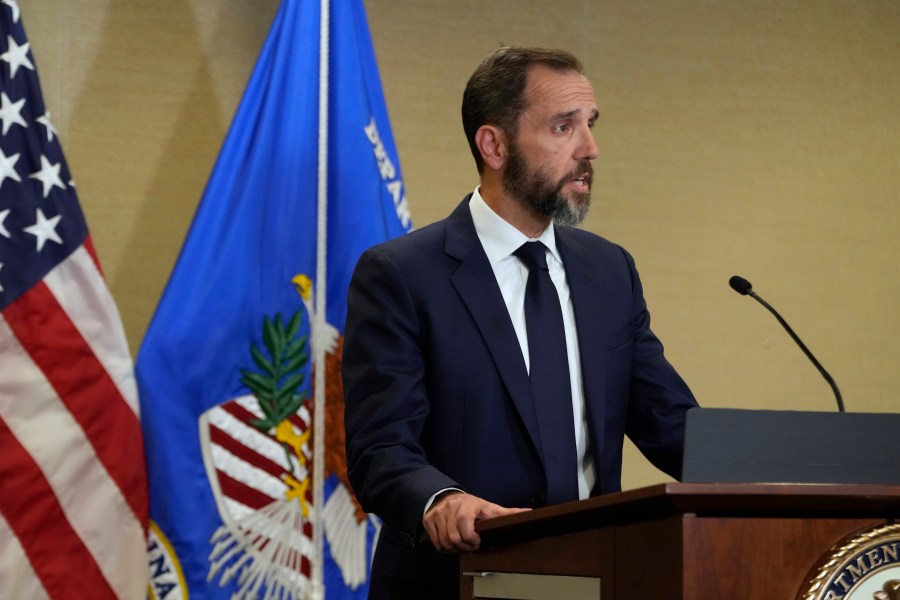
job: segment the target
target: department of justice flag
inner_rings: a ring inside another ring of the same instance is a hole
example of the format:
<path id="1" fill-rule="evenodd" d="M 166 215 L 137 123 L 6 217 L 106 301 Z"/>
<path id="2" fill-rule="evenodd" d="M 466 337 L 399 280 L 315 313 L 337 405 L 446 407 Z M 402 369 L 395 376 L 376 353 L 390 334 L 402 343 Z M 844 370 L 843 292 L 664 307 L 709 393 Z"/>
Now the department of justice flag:
<path id="1" fill-rule="evenodd" d="M 284 0 L 275 18 L 218 157 L 181 252 L 139 352 L 137 365 L 150 484 L 151 530 L 148 543 L 153 598 L 320 598 L 365 598 L 374 538 L 381 524 L 356 504 L 346 478 L 340 362 L 346 293 L 353 268 L 362 250 L 411 228 L 403 183 L 389 124 L 362 0 L 334 0 L 324 13 L 318 0 Z M 323 431 L 315 430 L 316 398 L 322 398 Z M 322 473 L 322 490 L 315 490 L 316 468 Z M 327 41 L 319 38 L 325 16 Z M 323 373 L 324 386 L 313 385 Z M 313 451 L 321 440 L 323 452 Z"/>
<path id="2" fill-rule="evenodd" d="M 147 520 L 147 491 L 136 388 L 131 361 L 118 311 L 104 281 L 51 116 L 44 104 L 33 57 L 16 0 L 4 0 L 0 6 L 0 598 L 46 598 L 139 599 L 145 596 L 147 583 L 145 535 Z"/>

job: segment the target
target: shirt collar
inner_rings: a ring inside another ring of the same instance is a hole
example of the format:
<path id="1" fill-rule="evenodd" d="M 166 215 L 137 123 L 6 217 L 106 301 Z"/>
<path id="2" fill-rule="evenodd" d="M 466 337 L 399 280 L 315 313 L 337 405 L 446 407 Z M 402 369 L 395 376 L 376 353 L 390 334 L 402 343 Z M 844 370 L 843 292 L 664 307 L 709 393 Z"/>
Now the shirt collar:
<path id="1" fill-rule="evenodd" d="M 551 254 L 557 261 L 562 262 L 556 246 L 554 227 L 548 226 L 538 238 L 529 238 L 493 211 L 484 200 L 480 193 L 480 187 L 475 189 L 469 202 L 469 207 L 477 234 L 492 265 L 510 256 L 523 244 L 528 241 L 540 241 L 549 249 Z"/>

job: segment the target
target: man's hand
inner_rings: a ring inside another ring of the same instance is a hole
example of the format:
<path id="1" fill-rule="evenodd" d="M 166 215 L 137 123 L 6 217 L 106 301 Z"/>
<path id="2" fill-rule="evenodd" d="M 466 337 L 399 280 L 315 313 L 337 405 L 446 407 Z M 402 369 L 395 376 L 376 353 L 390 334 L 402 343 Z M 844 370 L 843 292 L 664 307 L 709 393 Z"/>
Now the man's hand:
<path id="1" fill-rule="evenodd" d="M 505 515 L 531 510 L 523 508 L 508 508 L 497 505 L 480 498 L 461 492 L 451 491 L 437 498 L 423 518 L 423 525 L 437 551 L 454 554 L 477 550 L 480 545 L 480 537 L 475 530 L 475 521 Z"/>

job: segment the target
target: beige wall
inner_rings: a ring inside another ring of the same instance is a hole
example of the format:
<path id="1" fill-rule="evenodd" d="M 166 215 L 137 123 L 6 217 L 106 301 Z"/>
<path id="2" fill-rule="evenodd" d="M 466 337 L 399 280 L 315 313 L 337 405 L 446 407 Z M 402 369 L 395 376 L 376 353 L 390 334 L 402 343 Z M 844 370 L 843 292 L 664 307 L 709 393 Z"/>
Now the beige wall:
<path id="1" fill-rule="evenodd" d="M 597 164 L 594 207 L 585 227 L 626 245 L 638 261 L 656 330 L 666 343 L 668 354 L 706 406 L 832 409 L 831 391 L 773 318 L 752 300 L 735 295 L 726 285 L 730 274 L 742 274 L 780 311 L 837 380 L 850 411 L 897 411 L 900 406 L 900 321 L 898 317 L 900 233 L 900 4 L 895 0 L 582 0 L 494 0 L 365 0 L 415 224 L 422 225 L 444 216 L 477 181 L 459 123 L 458 106 L 462 86 L 482 56 L 501 43 L 568 47 L 583 58 L 602 110 L 596 134 L 603 153 Z M 276 0 L 19 0 L 49 103 L 99 252 L 135 352 L 160 295 L 277 4 Z M 626 488 L 663 479 L 632 452 L 626 460 Z"/>

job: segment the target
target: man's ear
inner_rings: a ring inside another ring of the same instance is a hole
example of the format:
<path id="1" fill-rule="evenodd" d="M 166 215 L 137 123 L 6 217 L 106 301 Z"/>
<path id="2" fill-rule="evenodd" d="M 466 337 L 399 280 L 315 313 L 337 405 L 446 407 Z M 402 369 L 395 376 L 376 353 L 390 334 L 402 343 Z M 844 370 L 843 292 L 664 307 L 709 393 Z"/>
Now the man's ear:
<path id="1" fill-rule="evenodd" d="M 476 131 L 475 138 L 476 145 L 480 152 L 486 167 L 495 170 L 499 170 L 505 165 L 507 156 L 507 146 L 505 133 L 497 127 L 492 125 L 483 125 Z"/>

